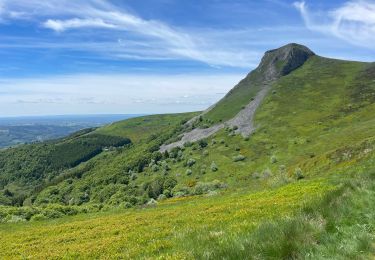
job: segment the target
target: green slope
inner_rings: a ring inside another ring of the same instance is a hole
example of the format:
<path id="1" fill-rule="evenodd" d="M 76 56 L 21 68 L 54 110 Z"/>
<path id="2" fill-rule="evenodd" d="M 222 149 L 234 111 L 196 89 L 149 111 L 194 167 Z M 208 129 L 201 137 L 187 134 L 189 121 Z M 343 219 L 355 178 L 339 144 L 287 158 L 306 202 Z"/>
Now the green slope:
<path id="1" fill-rule="evenodd" d="M 209 111 L 204 116 L 205 119 L 215 123 L 224 122 L 234 117 L 242 108 L 248 104 L 265 85 L 279 78 L 288 74 L 292 71 L 304 64 L 306 60 L 315 55 L 313 52 L 306 47 L 298 44 L 292 43 L 277 49 L 268 51 L 265 54 L 257 68 L 251 72 L 231 90 Z"/>
<path id="2" fill-rule="evenodd" d="M 107 212 L 70 217 L 52 221 L 30 222 L 22 224 L 1 224 L 0 229 L 0 256 L 4 258 L 20 258 L 27 255 L 37 258 L 53 257 L 80 258 L 110 257 L 143 258 L 151 257 L 172 258 L 238 259 L 252 255 L 255 259 L 274 258 L 338 258 L 369 257 L 373 252 L 375 226 L 371 199 L 374 193 L 375 127 L 375 64 L 328 59 L 314 55 L 301 66 L 290 71 L 274 82 L 271 90 L 257 111 L 255 121 L 258 129 L 248 139 L 234 134 L 231 129 L 224 129 L 208 139 L 162 155 L 157 152 L 158 146 L 184 129 L 184 122 L 197 113 L 146 117 L 124 121 L 97 130 L 93 133 L 109 136 L 129 137 L 133 142 L 131 146 L 102 153 L 76 167 L 64 171 L 56 181 L 51 183 L 33 198 L 34 204 L 43 207 L 52 203 L 69 206 L 96 205 L 100 208 L 113 210 Z M 27 213 L 12 211 L 13 217 L 5 216 L 4 220 L 23 220 Z M 151 198 L 160 199 L 158 204 L 145 205 Z M 344 243 L 349 245 L 344 251 L 339 247 Z M 123 209 L 136 205 L 140 207 L 133 209 Z M 357 234 L 354 238 L 350 236 L 351 231 Z M 333 204 L 337 210 L 332 212 Z"/>

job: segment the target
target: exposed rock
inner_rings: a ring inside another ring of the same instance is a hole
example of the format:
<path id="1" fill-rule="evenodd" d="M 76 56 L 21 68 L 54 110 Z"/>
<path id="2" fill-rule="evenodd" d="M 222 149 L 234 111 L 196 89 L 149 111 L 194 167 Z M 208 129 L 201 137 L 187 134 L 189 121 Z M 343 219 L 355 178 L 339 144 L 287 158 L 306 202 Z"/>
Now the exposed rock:
<path id="1" fill-rule="evenodd" d="M 184 133 L 180 141 L 166 145 L 162 145 L 159 150 L 162 152 L 176 147 L 180 147 L 187 142 L 195 142 L 210 136 L 226 126 L 236 126 L 239 128 L 235 131 L 245 136 L 250 135 L 255 129 L 253 122 L 255 112 L 268 92 L 274 82 L 281 77 L 286 75 L 304 64 L 311 56 L 315 55 L 311 50 L 304 46 L 295 43 L 291 43 L 280 48 L 267 51 L 263 57 L 259 66 L 251 72 L 235 87 L 226 95 L 223 99 L 232 94 L 239 87 L 247 86 L 251 87 L 255 84 L 261 85 L 261 88 L 253 100 L 243 109 L 238 112 L 236 116 L 226 122 L 222 123 L 203 129 L 195 129 L 188 132 Z M 193 118 L 186 123 L 186 125 L 190 125 L 201 116 L 215 108 L 215 104 L 209 108 L 200 115 Z"/>

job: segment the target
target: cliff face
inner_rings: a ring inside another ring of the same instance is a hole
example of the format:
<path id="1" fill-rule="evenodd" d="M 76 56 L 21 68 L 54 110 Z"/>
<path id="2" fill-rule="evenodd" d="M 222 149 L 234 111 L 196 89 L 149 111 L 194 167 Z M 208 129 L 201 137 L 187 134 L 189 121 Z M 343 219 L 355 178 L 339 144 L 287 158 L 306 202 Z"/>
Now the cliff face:
<path id="1" fill-rule="evenodd" d="M 301 66 L 305 63 L 305 61 L 315 54 L 308 48 L 302 45 L 292 43 L 276 49 L 267 51 L 263 57 L 260 64 L 255 71 L 258 72 L 263 80 L 272 80 L 279 77 L 284 76 Z"/>

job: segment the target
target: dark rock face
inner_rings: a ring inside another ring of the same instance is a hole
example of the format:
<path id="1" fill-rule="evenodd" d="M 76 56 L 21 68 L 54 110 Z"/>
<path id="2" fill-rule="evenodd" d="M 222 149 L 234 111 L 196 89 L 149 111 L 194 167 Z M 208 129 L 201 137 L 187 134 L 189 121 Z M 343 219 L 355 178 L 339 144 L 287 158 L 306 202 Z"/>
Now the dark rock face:
<path id="1" fill-rule="evenodd" d="M 256 70 L 263 76 L 265 80 L 273 80 L 277 78 L 288 74 L 297 68 L 303 65 L 305 61 L 316 54 L 306 47 L 302 45 L 292 43 L 276 49 L 267 51 L 263 57 L 260 64 Z"/>

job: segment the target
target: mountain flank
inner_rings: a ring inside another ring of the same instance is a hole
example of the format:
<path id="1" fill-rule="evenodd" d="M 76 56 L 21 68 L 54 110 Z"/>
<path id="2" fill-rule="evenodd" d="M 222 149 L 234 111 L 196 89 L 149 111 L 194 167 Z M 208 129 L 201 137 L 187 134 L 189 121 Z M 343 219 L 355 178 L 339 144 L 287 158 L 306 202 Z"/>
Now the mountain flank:
<path id="1" fill-rule="evenodd" d="M 232 118 L 225 121 L 221 119 L 219 123 L 214 124 L 209 127 L 203 128 L 199 126 L 191 130 L 180 135 L 180 140 L 172 143 L 162 145 L 159 150 L 163 152 L 170 150 L 176 147 L 180 147 L 189 142 L 195 142 L 208 137 L 220 130 L 226 127 L 235 128 L 235 132 L 240 134 L 245 137 L 250 135 L 255 129 L 253 120 L 256 110 L 259 106 L 271 87 L 273 83 L 281 77 L 287 75 L 304 64 L 309 58 L 315 55 L 309 48 L 295 43 L 291 43 L 277 49 L 266 51 L 259 66 L 251 72 L 221 100 L 199 115 L 185 123 L 189 126 L 193 125 L 203 117 L 210 118 L 210 114 L 218 113 L 227 106 L 233 106 L 231 99 L 238 92 L 243 92 L 250 93 L 255 96 L 250 97 L 242 107 L 237 109 L 237 113 Z"/>

